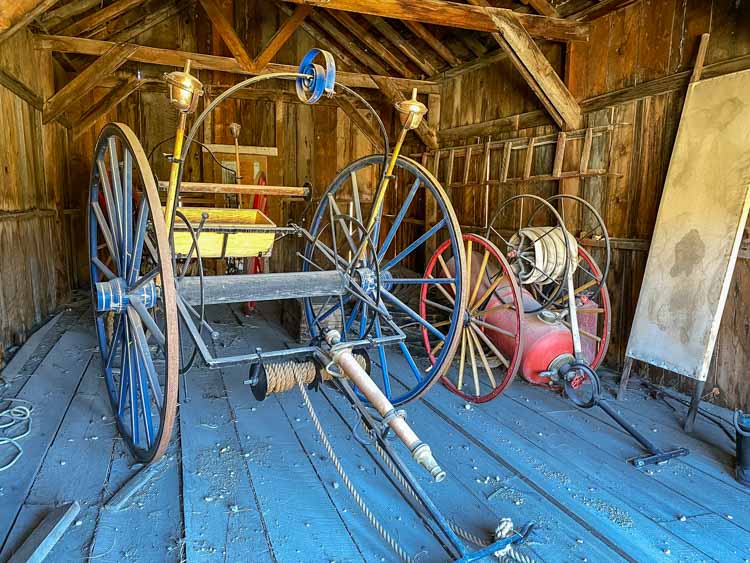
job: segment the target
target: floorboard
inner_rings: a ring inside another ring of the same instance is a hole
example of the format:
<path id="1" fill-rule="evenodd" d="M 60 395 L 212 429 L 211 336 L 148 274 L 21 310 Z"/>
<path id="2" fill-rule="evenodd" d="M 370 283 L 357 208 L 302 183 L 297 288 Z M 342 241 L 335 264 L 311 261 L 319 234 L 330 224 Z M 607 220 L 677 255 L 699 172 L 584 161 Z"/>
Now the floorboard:
<path id="1" fill-rule="evenodd" d="M 247 368 L 241 366 L 212 371 L 200 366 L 187 376 L 187 397 L 181 388 L 180 420 L 165 461 L 151 480 L 118 511 L 100 508 L 139 469 L 116 434 L 99 369 L 89 312 L 70 309 L 26 356 L 21 376 L 2 388 L 2 395 L 28 399 L 34 404 L 32 434 L 22 442 L 26 452 L 16 466 L 0 474 L 0 537 L 3 543 L 2 562 L 54 505 L 79 500 L 83 511 L 50 556 L 51 561 L 393 561 L 396 557 L 376 533 L 345 488 L 315 430 L 298 389 L 257 402 L 246 385 Z M 750 558 L 750 493 L 733 479 L 733 443 L 717 428 L 702 420 L 691 437 L 681 431 L 682 406 L 676 412 L 635 387 L 616 409 L 660 445 L 690 447 L 690 457 L 638 470 L 625 461 L 640 452 L 638 444 L 598 410 L 580 411 L 553 392 L 517 381 L 503 396 L 488 404 L 470 406 L 438 385 L 421 401 L 407 405 L 408 419 L 448 472 L 447 480 L 437 485 L 414 464 L 401 444 L 393 443 L 421 484 L 446 515 L 475 534 L 487 536 L 500 518 L 510 516 L 517 525 L 532 521 L 537 524 L 525 551 L 537 561 L 744 561 Z M 376 453 L 353 438 L 357 418 L 343 397 L 330 390 L 311 394 L 312 403 L 342 465 L 374 514 L 417 561 L 446 561 L 445 551 L 394 486 Z M 220 333 L 214 352 L 224 355 L 260 346 L 267 350 L 293 344 L 278 325 L 276 305 L 263 305 L 258 314 L 247 318 L 235 307 L 209 307 L 209 319 Z M 727 411 L 711 409 L 728 419 Z"/>

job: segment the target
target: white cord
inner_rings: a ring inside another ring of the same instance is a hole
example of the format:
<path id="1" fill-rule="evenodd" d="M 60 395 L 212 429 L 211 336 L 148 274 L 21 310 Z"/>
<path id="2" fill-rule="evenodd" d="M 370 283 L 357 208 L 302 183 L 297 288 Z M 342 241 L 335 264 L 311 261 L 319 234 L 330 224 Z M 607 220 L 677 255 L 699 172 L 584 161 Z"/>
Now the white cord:
<path id="1" fill-rule="evenodd" d="M 0 446 L 9 445 L 16 449 L 16 453 L 10 461 L 0 467 L 0 472 L 10 469 L 23 455 L 23 448 L 18 441 L 23 438 L 29 435 L 31 428 L 31 415 L 33 411 L 33 407 L 30 402 L 22 399 L 12 398 L 0 398 L 0 403 L 22 402 L 27 404 L 12 406 L 0 411 L 0 431 L 4 432 L 8 430 L 26 423 L 26 429 L 19 434 L 12 436 L 0 435 Z"/>

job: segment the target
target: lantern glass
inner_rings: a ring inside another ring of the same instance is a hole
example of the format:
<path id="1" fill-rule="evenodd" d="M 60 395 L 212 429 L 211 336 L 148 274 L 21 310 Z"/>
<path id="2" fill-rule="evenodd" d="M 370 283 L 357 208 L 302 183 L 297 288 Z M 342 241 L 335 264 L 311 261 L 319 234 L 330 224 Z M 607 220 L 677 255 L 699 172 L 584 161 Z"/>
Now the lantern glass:
<path id="1" fill-rule="evenodd" d="M 199 99 L 203 94 L 203 85 L 199 80 L 187 72 L 181 71 L 176 71 L 165 75 L 165 79 L 167 83 L 170 101 L 180 112 L 187 113 L 192 113 L 196 110 Z"/>
<path id="2" fill-rule="evenodd" d="M 402 126 L 409 130 L 416 129 L 420 124 L 424 116 L 427 112 L 427 107 L 413 96 L 413 98 L 401 101 L 395 104 Z"/>

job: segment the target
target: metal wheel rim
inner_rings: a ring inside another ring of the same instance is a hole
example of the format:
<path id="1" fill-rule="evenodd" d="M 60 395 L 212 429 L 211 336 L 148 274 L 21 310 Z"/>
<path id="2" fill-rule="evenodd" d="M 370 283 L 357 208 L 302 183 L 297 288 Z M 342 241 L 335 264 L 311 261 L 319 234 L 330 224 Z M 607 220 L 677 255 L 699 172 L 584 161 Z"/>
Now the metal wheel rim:
<path id="1" fill-rule="evenodd" d="M 465 271 L 465 257 L 458 220 L 444 190 L 431 173 L 418 163 L 400 155 L 395 169 L 404 169 L 420 182 L 416 190 L 424 185 L 434 199 L 443 218 L 436 225 L 443 225 L 436 230 L 442 232 L 444 228 L 448 231 L 450 240 L 459 258 L 460 267 L 456 274 L 458 292 L 460 299 L 460 311 L 465 307 L 468 294 L 464 281 Z M 388 397 L 395 406 L 405 404 L 422 396 L 439 380 L 450 367 L 451 361 L 458 345 L 458 321 L 452 326 L 446 339 L 448 343 L 439 358 L 435 368 L 419 370 L 404 342 L 399 347 L 413 373 L 405 377 L 410 383 L 416 376 L 416 370 L 420 372 L 421 378 L 416 385 L 409 387 L 407 391 L 397 396 Z M 310 231 L 314 236 L 326 214 L 326 203 L 329 194 L 334 196 L 350 178 L 351 173 L 371 166 L 383 164 L 383 155 L 377 154 L 361 158 L 351 163 L 337 175 L 325 192 L 310 224 Z M 395 266 L 383 256 L 381 260 L 387 267 L 380 265 L 381 274 Z M 305 299 L 305 312 L 309 324 L 312 319 L 310 300 Z M 373 238 L 378 241 L 378 254 L 382 249 L 378 231 Z M 400 206 L 402 211 L 414 202 L 413 198 Z M 310 271 L 310 265 L 304 262 L 302 271 Z M 391 226 L 384 242 L 387 241 L 393 227 Z M 377 357 L 382 361 L 382 357 L 379 346 Z M 379 329 L 375 324 L 376 336 Z M 374 376 L 377 385 L 382 386 Z M 309 252 L 310 244 L 304 254 Z M 399 222 L 396 230 L 403 223 Z M 392 237 L 388 243 L 394 242 Z M 391 311 L 394 307 L 386 307 Z M 411 310 L 418 315 L 418 311 Z M 366 402 L 364 397 L 359 398 Z M 390 245 L 386 250 L 391 250 Z"/>
<path id="2" fill-rule="evenodd" d="M 466 393 L 451 381 L 447 373 L 442 377 L 441 382 L 452 392 L 467 401 L 475 403 L 483 403 L 492 400 L 504 391 L 513 381 L 518 371 L 523 352 L 523 301 L 520 287 L 512 270 L 500 250 L 490 240 L 475 234 L 464 234 L 461 239 L 474 242 L 485 248 L 486 252 L 499 263 L 504 278 L 508 280 L 515 309 L 516 329 L 513 354 L 509 361 L 505 373 L 500 382 L 491 387 L 489 392 L 478 395 Z M 475 303 L 480 311 L 486 310 L 486 306 L 493 296 L 498 294 L 495 288 L 490 295 L 484 299 L 485 303 L 477 302 L 483 296 L 476 294 L 474 303 L 467 303 L 466 313 Z M 438 257 L 445 248 L 445 243 L 432 255 L 424 276 L 430 275 L 437 264 Z M 423 284 L 420 299 L 420 312 L 424 317 L 427 312 L 427 305 L 426 298 L 429 287 Z M 432 360 L 431 346 L 428 333 L 423 329 L 423 341 L 428 353 L 428 357 Z M 470 296 L 474 293 L 475 284 L 470 278 L 467 285 Z M 462 331 L 465 335 L 472 330 L 469 326 L 464 325 Z M 473 272 L 468 271 L 467 264 L 467 277 L 471 276 Z M 474 346 L 480 338 L 473 338 Z M 486 368 L 483 361 L 479 366 Z"/>

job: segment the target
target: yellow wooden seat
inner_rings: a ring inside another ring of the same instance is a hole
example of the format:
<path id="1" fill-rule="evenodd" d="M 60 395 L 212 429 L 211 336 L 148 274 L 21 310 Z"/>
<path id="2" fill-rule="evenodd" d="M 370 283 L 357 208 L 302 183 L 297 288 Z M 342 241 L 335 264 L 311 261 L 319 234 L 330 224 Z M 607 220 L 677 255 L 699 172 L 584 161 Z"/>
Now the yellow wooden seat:
<path id="1" fill-rule="evenodd" d="M 177 209 L 186 216 L 195 230 L 199 226 L 204 212 L 209 214 L 198 240 L 202 258 L 214 258 L 262 256 L 270 255 L 275 237 L 275 224 L 258 209 L 213 208 L 201 207 L 181 207 Z M 174 238 L 174 250 L 177 255 L 188 255 L 192 244 L 192 237 L 178 218 L 175 223 Z"/>

